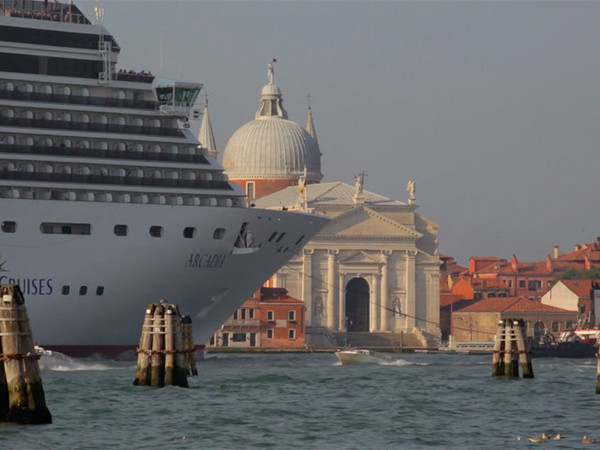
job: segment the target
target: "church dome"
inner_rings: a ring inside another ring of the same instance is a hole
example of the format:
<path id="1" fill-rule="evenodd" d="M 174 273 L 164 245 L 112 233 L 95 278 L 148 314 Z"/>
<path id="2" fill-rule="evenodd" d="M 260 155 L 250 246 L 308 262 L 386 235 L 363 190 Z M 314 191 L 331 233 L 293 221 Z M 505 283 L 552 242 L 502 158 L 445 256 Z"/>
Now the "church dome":
<path id="1" fill-rule="evenodd" d="M 223 154 L 223 165 L 230 179 L 275 178 L 299 178 L 304 172 L 305 166 L 307 171 L 307 183 L 321 181 L 322 176 L 320 172 L 320 158 L 321 154 L 317 143 L 304 129 L 294 122 L 283 118 L 260 118 L 247 123 L 238 129 L 228 141 Z"/>
<path id="2" fill-rule="evenodd" d="M 281 90 L 273 81 L 273 65 L 269 63 L 269 83 L 261 90 L 261 102 L 254 120 L 240 127 L 230 138 L 223 152 L 223 166 L 230 179 L 277 179 L 298 180 L 306 172 L 306 183 L 317 183 L 322 179 L 320 158 L 321 154 L 317 140 L 305 129 L 289 119 L 283 105 Z"/>

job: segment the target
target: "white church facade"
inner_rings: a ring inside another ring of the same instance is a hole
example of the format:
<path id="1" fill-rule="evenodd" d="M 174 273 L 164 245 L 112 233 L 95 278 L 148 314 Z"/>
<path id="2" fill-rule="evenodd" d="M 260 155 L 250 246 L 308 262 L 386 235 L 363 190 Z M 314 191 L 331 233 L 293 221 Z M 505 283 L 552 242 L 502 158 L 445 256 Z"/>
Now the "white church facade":
<path id="1" fill-rule="evenodd" d="M 262 208 L 301 208 L 331 217 L 331 222 L 317 235 L 285 266 L 274 275 L 274 287 L 286 288 L 291 297 L 303 300 L 306 308 L 307 342 L 329 333 L 351 332 L 376 333 L 422 333 L 439 336 L 439 278 L 441 261 L 438 254 L 438 224 L 418 214 L 414 182 L 407 183 L 408 199 L 405 203 L 364 190 L 364 174 L 356 176 L 354 186 L 339 182 L 322 182 L 320 151 L 310 106 L 304 128 L 289 120 L 283 105 L 281 89 L 274 82 L 274 64 L 268 64 L 268 85 L 262 88 L 259 108 L 253 120 L 242 126 L 232 135 L 222 155 L 223 166 L 231 181 L 237 183 L 248 193 L 249 201 Z M 211 142 L 212 130 L 203 123 L 201 141 Z"/>

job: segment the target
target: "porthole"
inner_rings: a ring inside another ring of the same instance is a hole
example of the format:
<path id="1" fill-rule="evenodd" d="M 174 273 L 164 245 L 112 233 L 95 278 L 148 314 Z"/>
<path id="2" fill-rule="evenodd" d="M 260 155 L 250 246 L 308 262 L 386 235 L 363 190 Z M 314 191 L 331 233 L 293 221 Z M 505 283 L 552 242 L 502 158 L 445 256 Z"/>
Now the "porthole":
<path id="1" fill-rule="evenodd" d="M 64 287 L 63 285 L 61 291 L 62 295 L 69 295 L 70 291 L 70 287 L 65 285 Z"/>
<path id="2" fill-rule="evenodd" d="M 98 286 L 100 287 L 97 287 L 96 291 L 96 295 L 98 296 L 102 296 L 104 292 L 104 287 L 102 286 Z"/>
<path id="3" fill-rule="evenodd" d="M 83 295 L 82 296 L 87 294 L 87 286 L 81 286 L 79 290 L 79 295 Z"/>
<path id="4" fill-rule="evenodd" d="M 150 232 L 150 236 L 159 238 L 163 236 L 163 227 L 159 226 L 151 226 L 149 232 Z"/>
<path id="5" fill-rule="evenodd" d="M 3 221 L 1 225 L 1 230 L 6 233 L 15 233 L 16 231 L 16 222 L 12 221 Z"/>
<path id="6" fill-rule="evenodd" d="M 196 229 L 193 227 L 185 227 L 183 233 L 184 238 L 192 239 L 193 238 L 196 236 Z"/>
<path id="7" fill-rule="evenodd" d="M 213 234 L 214 239 L 223 239 L 224 235 L 225 237 L 225 231 L 227 231 L 223 228 L 216 228 Z"/>
<path id="8" fill-rule="evenodd" d="M 126 225 L 115 225 L 114 228 L 114 234 L 117 236 L 127 236 L 128 232 L 128 226 Z"/>

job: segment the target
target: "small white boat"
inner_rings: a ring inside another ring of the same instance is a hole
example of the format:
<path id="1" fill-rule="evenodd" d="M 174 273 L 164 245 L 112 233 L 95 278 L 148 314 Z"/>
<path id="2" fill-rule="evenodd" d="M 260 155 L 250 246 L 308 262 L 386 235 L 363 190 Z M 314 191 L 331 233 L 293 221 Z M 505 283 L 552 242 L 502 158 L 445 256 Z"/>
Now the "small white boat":
<path id="1" fill-rule="evenodd" d="M 66 367 L 73 363 L 72 358 L 62 353 L 56 351 L 45 349 L 35 344 L 34 349 L 36 354 L 40 357 L 39 361 L 39 365 L 40 369 L 50 369 L 62 367 Z"/>
<path id="2" fill-rule="evenodd" d="M 376 352 L 366 349 L 360 349 L 349 349 L 336 351 L 335 354 L 342 364 L 379 364 L 392 361 L 391 355 L 384 353 Z"/>

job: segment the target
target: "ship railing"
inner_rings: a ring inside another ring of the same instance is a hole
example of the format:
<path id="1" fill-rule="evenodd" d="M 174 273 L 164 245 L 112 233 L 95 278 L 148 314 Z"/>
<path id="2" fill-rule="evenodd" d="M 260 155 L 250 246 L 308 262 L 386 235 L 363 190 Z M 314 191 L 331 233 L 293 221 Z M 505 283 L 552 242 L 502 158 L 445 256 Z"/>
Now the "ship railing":
<path id="1" fill-rule="evenodd" d="M 5 16 L 61 22 L 84 24 L 91 23 L 79 9 L 78 7 L 71 3 L 67 4 L 60 3 L 57 1 L 23 0 L 0 0 L 0 7 L 1 15 Z"/>
<path id="2" fill-rule="evenodd" d="M 22 145 L 0 144 L 0 152 L 20 154 L 50 155 L 61 156 L 71 156 L 114 159 L 128 159 L 150 161 L 175 162 L 195 163 L 205 165 L 210 164 L 204 155 L 198 154 L 188 154 L 160 153 L 147 151 L 117 150 L 86 148 L 80 148 L 57 146 L 32 146 Z"/>
<path id="3" fill-rule="evenodd" d="M 32 92 L 23 92 L 15 90 L 0 89 L 0 99 L 15 100 L 25 100 L 45 102 L 89 105 L 96 106 L 126 108 L 133 108 L 137 109 L 154 110 L 157 108 L 157 102 L 146 100 L 120 99 L 99 97 L 75 95 L 56 94 L 52 94 Z"/>
<path id="4" fill-rule="evenodd" d="M 153 75 L 144 73 L 136 73 L 122 72 L 113 73 L 113 78 L 119 81 L 139 82 L 146 83 L 152 83 L 155 77 Z"/>
<path id="5" fill-rule="evenodd" d="M 112 124 L 103 124 L 87 122 L 38 119 L 0 117 L 0 126 L 13 126 L 33 128 L 54 129 L 62 129 L 76 131 L 107 132 L 114 133 L 173 136 L 183 137 L 184 135 L 180 129 L 176 128 L 145 126 L 124 125 Z"/>
<path id="6" fill-rule="evenodd" d="M 112 185 L 175 188 L 211 189 L 218 190 L 233 190 L 233 187 L 227 181 L 219 180 L 193 180 L 147 177 L 121 176 L 94 174 L 85 175 L 81 174 L 46 173 L 18 170 L 9 170 L 5 169 L 0 172 L 0 180 L 30 181 L 56 183 L 61 182 L 68 183 Z"/>

